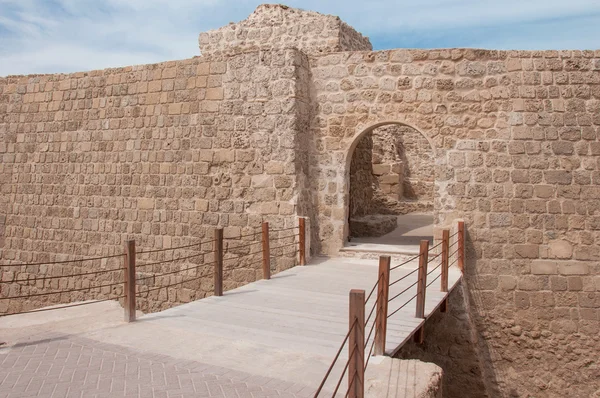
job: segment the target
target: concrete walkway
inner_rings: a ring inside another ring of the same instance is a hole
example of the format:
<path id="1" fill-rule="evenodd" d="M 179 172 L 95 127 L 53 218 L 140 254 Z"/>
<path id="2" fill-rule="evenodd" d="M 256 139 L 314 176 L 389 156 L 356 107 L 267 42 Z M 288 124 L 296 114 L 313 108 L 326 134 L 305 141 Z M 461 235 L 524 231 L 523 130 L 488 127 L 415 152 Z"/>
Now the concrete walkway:
<path id="1" fill-rule="evenodd" d="M 269 281 L 259 281 L 225 293 L 225 297 L 211 297 L 158 313 L 141 316 L 134 324 L 121 324 L 122 312 L 117 303 L 100 303 L 89 306 L 35 314 L 14 316 L 0 319 L 0 336 L 11 346 L 0 350 L 0 396 L 20 397 L 29 396 L 75 396 L 96 397 L 137 396 L 264 397 L 268 396 L 309 397 L 314 393 L 348 329 L 348 291 L 353 288 L 366 289 L 367 295 L 377 278 L 377 261 L 340 258 L 314 261 L 310 266 L 297 267 L 276 275 Z M 389 354 L 410 337 L 423 321 L 414 318 L 414 301 L 389 319 L 387 347 Z M 439 292 L 439 279 L 428 288 L 426 313 L 433 311 L 446 295 Z M 348 354 L 344 351 L 338 365 L 325 388 L 332 392 Z M 415 286 L 390 303 L 390 312 L 411 298 L 416 292 Z M 392 297 L 416 280 L 416 273 L 389 289 Z M 391 272 L 393 281 L 415 269 L 415 262 Z M 450 287 L 460 280 L 460 271 L 450 268 Z M 409 384 L 416 385 L 417 375 L 405 375 Z M 375 301 L 374 294 L 366 307 L 368 313 Z M 430 280 L 439 274 L 439 268 L 430 275 Z M 373 358 L 374 369 L 381 359 Z M 366 328 L 371 327 L 374 315 Z"/>
<path id="2" fill-rule="evenodd" d="M 362 253 L 403 254 L 418 254 L 420 241 L 425 240 L 433 241 L 433 214 L 411 213 L 397 216 L 397 225 L 396 229 L 383 236 L 377 237 L 368 237 L 352 238 L 341 251 L 345 252 Z"/>

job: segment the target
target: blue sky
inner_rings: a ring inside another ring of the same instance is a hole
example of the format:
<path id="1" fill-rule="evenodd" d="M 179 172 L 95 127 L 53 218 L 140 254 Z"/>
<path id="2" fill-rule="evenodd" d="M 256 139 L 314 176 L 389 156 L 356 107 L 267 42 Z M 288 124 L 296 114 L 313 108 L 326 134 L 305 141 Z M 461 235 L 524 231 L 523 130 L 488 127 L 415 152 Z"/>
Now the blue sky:
<path id="1" fill-rule="evenodd" d="M 69 72 L 188 58 L 199 54 L 197 38 L 201 32 L 244 19 L 262 2 L 245 0 L 0 0 L 0 75 Z M 337 15 L 371 39 L 375 49 L 405 48 L 471 47 L 503 49 L 600 49 L 600 0 L 360 0 L 289 0 L 285 5 Z"/>

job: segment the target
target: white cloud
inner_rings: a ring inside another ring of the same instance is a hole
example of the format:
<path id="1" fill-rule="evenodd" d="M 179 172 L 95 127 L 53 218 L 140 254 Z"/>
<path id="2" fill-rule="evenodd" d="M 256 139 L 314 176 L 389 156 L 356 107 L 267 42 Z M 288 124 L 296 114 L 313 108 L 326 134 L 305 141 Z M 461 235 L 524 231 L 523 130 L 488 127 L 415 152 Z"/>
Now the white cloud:
<path id="1" fill-rule="evenodd" d="M 200 32 L 244 19 L 261 1 L 247 0 L 0 0 L 0 75 L 13 74 L 66 72 L 187 58 L 200 54 L 196 38 Z M 287 5 L 337 15 L 366 35 L 375 38 L 385 38 L 386 45 L 401 47 L 405 43 L 425 43 L 432 46 L 476 45 L 483 47 L 547 48 L 568 46 L 578 47 L 593 46 L 600 35 L 600 21 L 593 22 L 600 14 L 600 2 L 596 0 L 447 0 L 423 0 L 419 2 L 403 0 L 371 0 L 367 3 L 348 0 L 289 0 Z M 466 45 L 464 40 L 454 40 L 453 33 L 464 38 L 470 31 L 485 32 L 490 27 L 495 34 L 473 37 Z M 424 39 L 442 37 L 437 41 Z M 582 27 L 582 21 L 591 25 Z M 410 40 L 401 40 L 411 34 Z M 514 32 L 524 32 L 521 36 Z"/>

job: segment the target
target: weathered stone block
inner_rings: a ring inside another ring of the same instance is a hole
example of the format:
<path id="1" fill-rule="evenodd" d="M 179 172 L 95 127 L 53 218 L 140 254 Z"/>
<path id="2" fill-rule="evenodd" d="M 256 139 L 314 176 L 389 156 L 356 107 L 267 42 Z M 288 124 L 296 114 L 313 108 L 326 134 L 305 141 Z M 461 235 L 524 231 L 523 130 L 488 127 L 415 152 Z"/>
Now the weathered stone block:
<path id="1" fill-rule="evenodd" d="M 352 218 L 350 222 L 350 233 L 352 237 L 373 236 L 382 236 L 394 230 L 397 226 L 397 216 L 391 215 L 370 215 L 357 218 Z"/>
<path id="2" fill-rule="evenodd" d="M 538 245 L 528 244 L 521 244 L 519 245 L 515 245 L 514 249 L 517 256 L 517 257 L 526 258 L 538 258 L 539 254 L 539 247 Z"/>
<path id="3" fill-rule="evenodd" d="M 572 261 L 570 262 L 563 262 L 559 263 L 559 273 L 563 275 L 585 275 L 589 274 L 589 267 L 587 263 L 581 262 Z"/>
<path id="4" fill-rule="evenodd" d="M 535 275 L 549 275 L 558 274 L 558 264 L 552 261 L 538 260 L 534 260 L 531 264 L 531 273 Z"/>
<path id="5" fill-rule="evenodd" d="M 137 208 L 143 210 L 154 209 L 155 204 L 155 200 L 151 198 L 141 198 L 137 200 Z"/>

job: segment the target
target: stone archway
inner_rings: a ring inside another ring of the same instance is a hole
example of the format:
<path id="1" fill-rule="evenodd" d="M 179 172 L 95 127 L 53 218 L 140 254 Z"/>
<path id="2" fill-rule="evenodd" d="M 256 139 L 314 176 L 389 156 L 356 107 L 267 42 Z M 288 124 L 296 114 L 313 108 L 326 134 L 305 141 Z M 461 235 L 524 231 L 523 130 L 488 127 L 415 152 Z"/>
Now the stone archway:
<path id="1" fill-rule="evenodd" d="M 400 237 L 398 244 L 416 244 L 420 238 L 432 239 L 435 173 L 435 155 L 433 147 L 427 137 L 414 127 L 398 122 L 384 122 L 369 127 L 359 134 L 353 141 L 348 152 L 346 162 L 346 225 L 344 229 L 344 241 L 354 238 L 366 238 L 387 237 L 377 240 L 370 239 L 366 242 L 384 242 L 388 244 Z"/>

